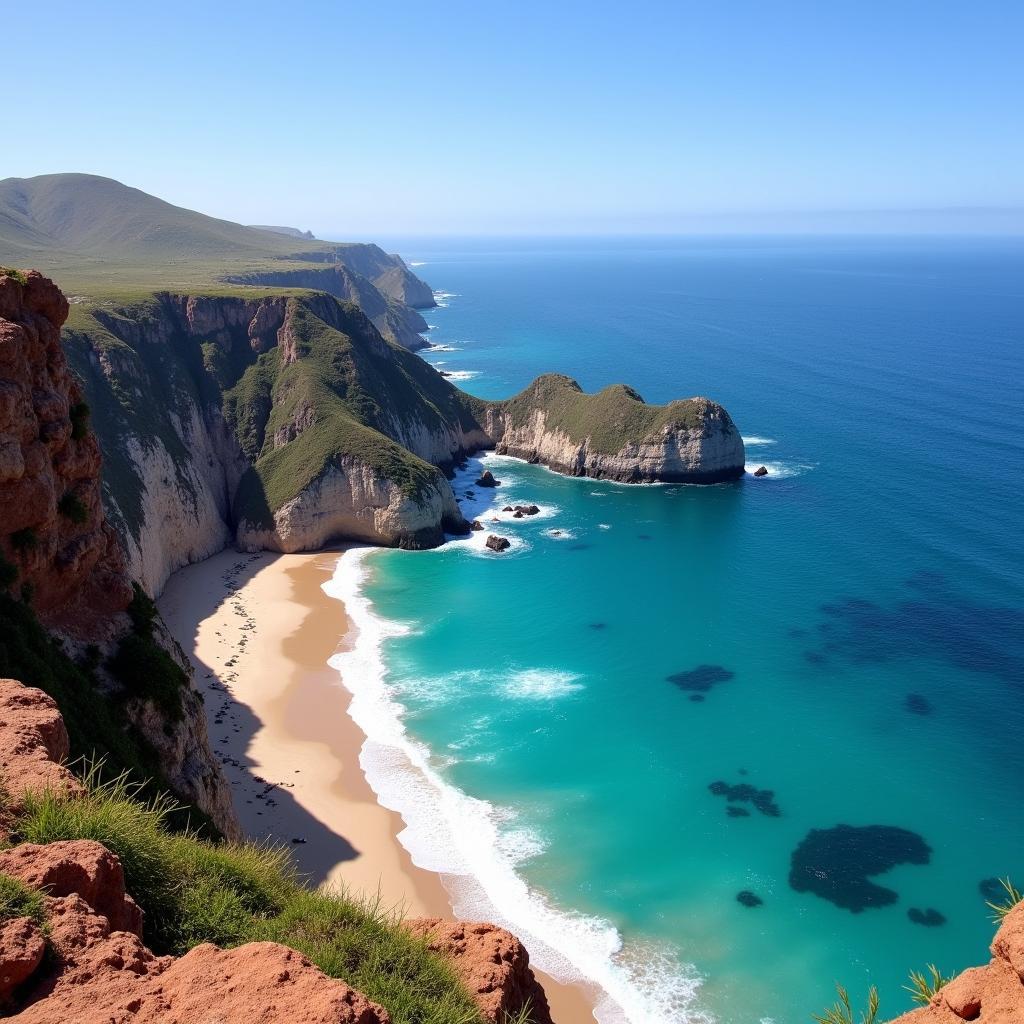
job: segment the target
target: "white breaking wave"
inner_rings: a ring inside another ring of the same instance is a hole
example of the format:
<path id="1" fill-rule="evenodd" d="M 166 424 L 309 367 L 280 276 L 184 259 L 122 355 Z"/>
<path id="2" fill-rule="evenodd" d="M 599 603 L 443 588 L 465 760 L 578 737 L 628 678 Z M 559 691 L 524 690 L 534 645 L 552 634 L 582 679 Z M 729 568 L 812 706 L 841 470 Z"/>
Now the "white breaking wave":
<path id="1" fill-rule="evenodd" d="M 776 462 L 750 462 L 745 465 L 745 472 L 753 477 L 754 472 L 762 465 L 768 470 L 768 474 L 759 478 L 753 478 L 759 481 L 777 479 L 784 479 L 802 475 L 816 468 L 816 464 L 804 463 Z"/>
<path id="2" fill-rule="evenodd" d="M 598 528 L 604 530 L 608 530 L 612 529 L 611 524 L 603 523 L 598 523 Z"/>
<path id="3" fill-rule="evenodd" d="M 582 690 L 584 686 L 577 681 L 581 678 L 578 674 L 564 671 L 544 669 L 527 669 L 514 672 L 508 677 L 503 688 L 507 696 L 519 699 L 528 699 L 551 700 Z"/>
<path id="4" fill-rule="evenodd" d="M 448 308 L 451 299 L 458 297 L 456 293 L 451 293 L 444 291 L 435 291 L 433 295 L 436 305 L 441 308 Z"/>
<path id="5" fill-rule="evenodd" d="M 753 436 L 749 437 L 742 437 L 742 440 L 745 446 L 756 446 L 773 445 L 777 443 L 776 439 L 768 438 L 757 436 Z"/>
<path id="6" fill-rule="evenodd" d="M 409 261 L 408 265 L 411 267 L 418 267 L 422 266 L 427 265 L 427 261 Z"/>
<path id="7" fill-rule="evenodd" d="M 445 375 L 448 379 L 455 380 L 467 380 L 475 378 L 480 375 L 480 371 L 458 370 L 446 371 Z M 433 364 L 437 366 L 444 365 L 441 362 Z"/>
<path id="8" fill-rule="evenodd" d="M 577 538 L 577 534 L 573 531 L 565 528 L 550 528 L 543 531 L 544 536 L 557 541 L 562 541 L 573 540 Z"/>
<path id="9" fill-rule="evenodd" d="M 420 868 L 446 874 L 456 916 L 471 920 L 490 920 L 520 936 L 536 966 L 565 982 L 582 982 L 598 986 L 602 994 L 595 1014 L 602 1024 L 713 1024 L 713 1019 L 694 1005 L 701 980 L 694 969 L 683 970 L 667 949 L 624 947 L 617 930 L 606 920 L 557 907 L 547 896 L 530 888 L 515 867 L 544 851 L 543 840 L 530 829 L 514 826 L 515 812 L 469 796 L 443 780 L 427 747 L 408 736 L 403 721 L 404 711 L 387 682 L 382 647 L 387 638 L 408 634 L 409 626 L 378 618 L 362 588 L 368 574 L 366 557 L 374 548 L 347 551 L 339 560 L 332 579 L 323 585 L 325 592 L 343 602 L 354 631 L 347 638 L 351 648 L 329 659 L 353 697 L 348 713 L 367 736 L 360 753 L 360 765 L 380 804 L 399 813 L 406 824 L 398 838 Z"/>
<path id="10" fill-rule="evenodd" d="M 425 350 L 425 354 L 429 354 L 433 352 L 450 352 L 461 351 L 460 347 L 450 344 L 435 344 Z"/>

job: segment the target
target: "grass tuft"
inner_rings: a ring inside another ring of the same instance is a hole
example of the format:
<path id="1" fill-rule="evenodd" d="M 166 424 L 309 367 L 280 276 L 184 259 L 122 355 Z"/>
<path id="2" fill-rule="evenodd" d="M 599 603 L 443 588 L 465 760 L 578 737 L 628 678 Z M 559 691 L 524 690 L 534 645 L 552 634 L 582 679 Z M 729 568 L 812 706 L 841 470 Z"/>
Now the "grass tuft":
<path id="1" fill-rule="evenodd" d="M 74 799 L 46 793 L 29 797 L 13 828 L 14 839 L 38 843 L 85 838 L 99 841 L 118 855 L 124 868 L 127 888 L 146 913 L 145 941 L 156 953 L 180 955 L 202 941 L 230 947 L 251 941 L 276 941 L 300 950 L 330 976 L 342 979 L 388 1009 L 395 1024 L 483 1024 L 477 1007 L 449 965 L 401 927 L 397 915 L 345 893 L 308 889 L 296 872 L 285 849 L 257 844 L 209 844 L 192 832 L 171 833 L 166 825 L 175 805 L 165 798 L 147 800 L 124 776 L 102 784 L 97 765 L 86 776 L 87 795 Z"/>
<path id="2" fill-rule="evenodd" d="M 987 901 L 987 906 L 993 911 L 992 920 L 996 925 L 1001 924 L 1006 915 L 1018 904 L 1024 900 L 1024 895 L 1017 888 L 1008 876 L 999 880 L 1006 893 L 1006 899 L 1000 902 Z"/>
<path id="3" fill-rule="evenodd" d="M 820 1024 L 877 1024 L 879 1008 L 879 999 L 876 987 L 872 985 L 868 992 L 867 1008 L 855 1019 L 848 992 L 843 986 L 837 983 L 836 988 L 838 996 L 838 1000 L 832 1007 L 825 1010 L 822 1015 L 812 1014 L 813 1019 Z"/>
<path id="4" fill-rule="evenodd" d="M 911 971 L 909 975 L 910 984 L 902 987 L 909 992 L 914 1002 L 920 1005 L 928 1005 L 932 998 L 953 978 L 944 976 L 934 964 L 928 964 L 926 972 Z"/>
<path id="5" fill-rule="evenodd" d="M 39 926 L 45 926 L 46 920 L 44 897 L 39 891 L 30 888 L 19 880 L 0 873 L 0 923 L 20 917 L 28 917 Z"/>

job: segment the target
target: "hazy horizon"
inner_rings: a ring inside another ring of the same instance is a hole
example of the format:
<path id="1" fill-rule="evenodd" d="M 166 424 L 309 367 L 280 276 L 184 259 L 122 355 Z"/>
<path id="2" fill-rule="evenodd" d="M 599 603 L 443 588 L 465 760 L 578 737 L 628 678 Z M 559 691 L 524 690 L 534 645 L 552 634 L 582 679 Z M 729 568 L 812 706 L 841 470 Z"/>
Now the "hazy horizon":
<path id="1" fill-rule="evenodd" d="M 464 1 L 427 6 L 399 0 L 386 10 L 314 0 L 287 12 L 258 1 L 243 11 L 184 0 L 173 16 L 119 1 L 86 7 L 60 0 L 48 9 L 45 33 L 28 17 L 7 27 L 8 76 L 26 105 L 0 177 L 74 171 L 105 175 L 185 207 L 239 222 L 291 225 L 323 236 L 843 232 L 1014 233 L 1024 232 L 1024 132 L 1019 131 L 1024 77 L 1016 46 L 1024 31 L 1024 6 L 1010 3 L 815 3 L 791 0 L 770 5 L 641 2 L 625 13 L 615 4 L 525 2 L 500 13 Z"/>

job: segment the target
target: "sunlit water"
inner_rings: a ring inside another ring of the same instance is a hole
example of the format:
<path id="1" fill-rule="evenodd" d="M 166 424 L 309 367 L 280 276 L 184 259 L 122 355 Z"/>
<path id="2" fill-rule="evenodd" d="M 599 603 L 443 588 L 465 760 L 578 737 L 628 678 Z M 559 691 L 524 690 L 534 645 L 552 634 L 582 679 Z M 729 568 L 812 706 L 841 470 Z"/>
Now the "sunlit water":
<path id="1" fill-rule="evenodd" d="M 411 243 L 400 248 L 442 295 L 425 357 L 486 398 L 510 395 L 545 370 L 568 372 L 589 390 L 624 380 L 653 402 L 703 393 L 725 403 L 748 442 L 748 467 L 768 466 L 767 478 L 711 487 L 632 487 L 564 478 L 514 460 L 487 461 L 502 485 L 495 495 L 471 487 L 477 465 L 455 482 L 467 511 L 487 521 L 506 503 L 537 502 L 540 517 L 486 524 L 515 543 L 505 555 L 487 554 L 481 534 L 430 553 L 375 552 L 337 584 L 352 601 L 361 576 L 362 678 L 374 679 L 378 649 L 387 675 L 363 694 L 362 721 L 378 739 L 363 755 L 376 786 L 411 822 L 403 839 L 426 866 L 477 875 L 462 885 L 463 910 L 498 917 L 532 938 L 543 963 L 562 973 L 585 972 L 613 992 L 606 1019 L 798 1023 L 830 1001 L 836 979 L 860 994 L 876 982 L 887 1018 L 907 1008 L 906 971 L 934 962 L 948 972 L 983 960 L 992 929 L 979 882 L 997 875 L 1021 875 L 1024 645 L 1020 493 L 1024 470 L 1024 246 L 1006 241 Z M 842 863 L 841 833 L 831 833 L 791 880 L 794 853 L 810 831 L 842 825 L 889 827 L 857 834 L 865 843 Z M 809 890 L 798 879 L 831 872 L 830 899 Z M 730 801 L 717 782 L 773 794 Z M 944 924 L 916 924 L 909 910 L 938 911 Z M 889 860 L 925 860 L 864 878 Z M 763 901 L 752 908 L 736 899 L 744 891 Z"/>

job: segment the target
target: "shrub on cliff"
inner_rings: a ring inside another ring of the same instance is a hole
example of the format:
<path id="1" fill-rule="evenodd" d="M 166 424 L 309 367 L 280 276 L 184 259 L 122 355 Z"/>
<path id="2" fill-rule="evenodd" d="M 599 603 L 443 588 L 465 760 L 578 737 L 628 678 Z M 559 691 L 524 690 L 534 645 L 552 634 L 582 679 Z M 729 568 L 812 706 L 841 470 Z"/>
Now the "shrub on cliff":
<path id="1" fill-rule="evenodd" d="M 188 677 L 182 668 L 156 640 L 153 631 L 156 614 L 155 605 L 137 583 L 133 583 L 134 597 L 127 610 L 133 625 L 132 631 L 121 640 L 114 655 L 106 665 L 111 674 L 125 689 L 124 697 L 153 702 L 170 721 L 180 721 L 183 716 L 182 694 L 188 687 Z"/>
<path id="2" fill-rule="evenodd" d="M 87 796 L 70 800 L 49 794 L 27 798 L 24 813 L 12 825 L 16 840 L 41 844 L 70 839 L 95 839 L 116 853 L 124 866 L 126 887 L 145 912 L 145 941 L 157 953 L 181 954 L 203 941 L 230 947 L 253 941 L 275 940 L 300 950 L 331 977 L 338 977 L 388 1009 L 395 1024 L 483 1024 L 478 1009 L 450 966 L 399 925 L 397 916 L 346 895 L 305 888 L 285 850 L 252 844 L 210 844 L 191 833 L 173 834 L 166 825 L 171 805 L 166 799 L 143 801 L 141 791 L 123 779 L 98 785 L 95 774 L 87 780 Z"/>

